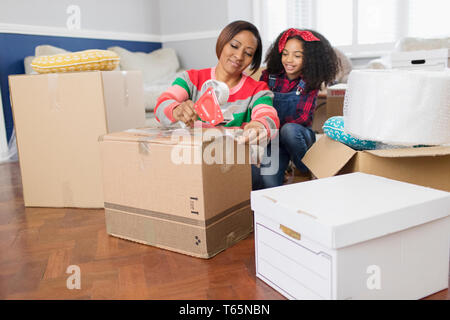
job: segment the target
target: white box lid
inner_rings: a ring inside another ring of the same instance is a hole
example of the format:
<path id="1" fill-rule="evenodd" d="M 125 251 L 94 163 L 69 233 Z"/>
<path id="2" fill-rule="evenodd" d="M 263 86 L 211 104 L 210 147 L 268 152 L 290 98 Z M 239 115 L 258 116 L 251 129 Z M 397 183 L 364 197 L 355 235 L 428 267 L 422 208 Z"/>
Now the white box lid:
<path id="1" fill-rule="evenodd" d="M 440 48 L 442 49 L 424 50 L 411 51 L 407 51 L 391 52 L 390 56 L 392 60 L 400 60 L 423 59 L 447 59 L 449 55 L 450 49 L 446 48 Z"/>
<path id="2" fill-rule="evenodd" d="M 255 213 L 263 215 L 301 234 L 301 237 L 306 237 L 322 244 L 329 248 L 336 249 L 376 238 L 445 217 L 450 215 L 450 193 L 372 175 L 357 172 L 273 188 L 251 192 L 251 206 Z"/>

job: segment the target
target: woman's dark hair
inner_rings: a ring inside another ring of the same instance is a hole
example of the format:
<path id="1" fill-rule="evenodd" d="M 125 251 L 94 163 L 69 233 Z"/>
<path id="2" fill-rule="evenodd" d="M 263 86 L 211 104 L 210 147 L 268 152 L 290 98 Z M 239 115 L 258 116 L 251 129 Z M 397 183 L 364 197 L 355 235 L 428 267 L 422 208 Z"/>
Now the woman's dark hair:
<path id="1" fill-rule="evenodd" d="M 303 46 L 303 65 L 301 71 L 301 76 L 306 84 L 306 90 L 309 91 L 317 89 L 320 89 L 322 83 L 329 84 L 334 81 L 340 67 L 339 61 L 333 48 L 327 39 L 322 35 L 314 30 L 302 29 L 308 31 L 321 40 L 319 41 L 304 41 L 298 34 L 287 38 L 289 39 L 294 38 L 302 42 Z M 269 74 L 278 74 L 284 71 L 284 68 L 281 61 L 282 56 L 278 49 L 278 44 L 285 31 L 283 31 L 269 49 L 265 61 L 267 64 L 267 70 Z"/>
<path id="2" fill-rule="evenodd" d="M 216 45 L 216 54 L 219 59 L 223 49 L 226 44 L 232 40 L 234 36 L 240 32 L 245 30 L 249 31 L 256 37 L 257 41 L 257 47 L 254 53 L 251 65 L 250 66 L 250 70 L 253 70 L 252 74 L 256 72 L 260 66 L 262 57 L 262 43 L 260 35 L 258 29 L 252 23 L 245 21 L 239 20 L 230 23 L 222 30 L 217 40 Z"/>

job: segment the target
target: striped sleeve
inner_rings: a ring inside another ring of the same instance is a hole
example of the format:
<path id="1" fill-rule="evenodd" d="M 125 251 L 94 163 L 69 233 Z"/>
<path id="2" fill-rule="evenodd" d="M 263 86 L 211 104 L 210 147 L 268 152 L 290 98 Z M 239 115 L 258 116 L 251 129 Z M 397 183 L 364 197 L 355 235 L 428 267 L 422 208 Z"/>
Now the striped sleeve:
<path id="1" fill-rule="evenodd" d="M 264 84 L 264 89 L 260 91 L 255 95 L 256 97 L 255 101 L 253 104 L 252 109 L 251 120 L 259 122 L 263 124 L 267 131 L 269 138 L 275 137 L 276 133 L 279 128 L 280 123 L 276 109 L 273 106 L 273 93 L 268 89 L 266 84 Z"/>
<path id="2" fill-rule="evenodd" d="M 189 85 L 190 84 L 188 72 L 183 72 L 180 77 L 176 78 L 172 84 L 166 91 L 161 94 L 157 100 L 156 106 L 154 111 L 156 119 L 164 126 L 168 126 L 176 121 L 173 117 L 173 109 L 183 102 L 189 99 L 191 95 L 192 89 Z"/>

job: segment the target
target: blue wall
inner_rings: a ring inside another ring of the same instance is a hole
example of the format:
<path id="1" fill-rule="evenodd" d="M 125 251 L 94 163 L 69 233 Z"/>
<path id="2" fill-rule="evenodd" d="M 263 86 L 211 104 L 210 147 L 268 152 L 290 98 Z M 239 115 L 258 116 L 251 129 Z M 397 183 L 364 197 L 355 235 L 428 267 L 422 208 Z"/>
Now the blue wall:
<path id="1" fill-rule="evenodd" d="M 24 58 L 28 56 L 34 56 L 35 47 L 41 45 L 52 45 L 70 51 L 77 51 L 91 49 L 106 49 L 112 46 L 119 46 L 131 51 L 151 52 L 162 47 L 160 42 L 149 42 L 129 41 L 115 40 L 95 39 L 47 36 L 0 33 L 0 84 L 4 115 L 8 141 L 12 133 L 13 127 L 13 120 L 9 95 L 9 91 L 8 76 L 14 74 L 24 74 Z"/>

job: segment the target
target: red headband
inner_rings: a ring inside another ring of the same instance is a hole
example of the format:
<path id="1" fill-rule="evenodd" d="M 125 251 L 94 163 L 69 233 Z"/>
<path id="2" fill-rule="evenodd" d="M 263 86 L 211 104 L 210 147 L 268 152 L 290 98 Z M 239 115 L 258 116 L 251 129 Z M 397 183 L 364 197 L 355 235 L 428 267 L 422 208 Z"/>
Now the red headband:
<path id="1" fill-rule="evenodd" d="M 303 40 L 308 42 L 313 41 L 320 41 L 320 39 L 316 37 L 309 31 L 304 31 L 292 28 L 291 28 L 286 31 L 285 31 L 280 39 L 278 46 L 279 52 L 281 53 L 284 48 L 288 38 L 296 35 L 300 36 Z"/>

